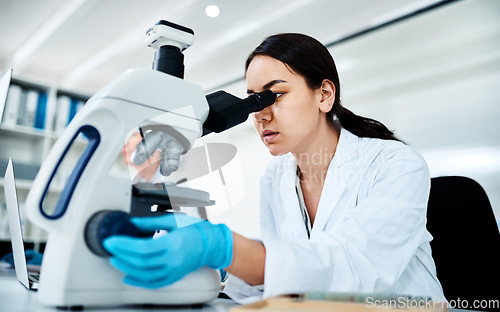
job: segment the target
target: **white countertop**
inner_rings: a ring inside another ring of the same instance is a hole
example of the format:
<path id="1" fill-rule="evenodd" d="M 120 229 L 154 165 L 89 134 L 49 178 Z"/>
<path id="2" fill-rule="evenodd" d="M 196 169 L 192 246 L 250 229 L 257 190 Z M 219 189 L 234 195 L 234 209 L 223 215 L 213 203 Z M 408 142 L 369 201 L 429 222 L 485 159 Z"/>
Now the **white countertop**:
<path id="1" fill-rule="evenodd" d="M 46 312 L 63 311 L 54 307 L 49 307 L 40 304 L 37 299 L 37 292 L 26 289 L 17 279 L 14 270 L 10 269 L 0 268 L 0 311 L 11 312 Z M 120 305 L 97 307 L 93 307 L 85 308 L 84 311 L 101 312 L 105 311 L 108 312 L 112 311 L 121 312 L 128 311 L 141 312 L 145 311 L 152 312 L 150 311 L 159 312 L 163 311 L 174 312 L 189 312 L 193 311 L 214 312 L 227 312 L 232 307 L 236 305 L 233 301 L 225 299 L 217 299 L 210 303 L 200 306 L 159 306 L 125 305 Z"/>

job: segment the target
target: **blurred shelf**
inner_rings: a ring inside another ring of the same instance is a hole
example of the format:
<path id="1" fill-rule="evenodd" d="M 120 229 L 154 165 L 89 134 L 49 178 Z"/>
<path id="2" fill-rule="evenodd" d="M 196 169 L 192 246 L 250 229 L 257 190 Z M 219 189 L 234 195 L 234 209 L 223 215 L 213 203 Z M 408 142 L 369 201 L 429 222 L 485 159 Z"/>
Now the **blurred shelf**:
<path id="1" fill-rule="evenodd" d="M 46 135 L 44 130 L 38 129 L 32 127 L 16 125 L 17 126 L 11 126 L 2 124 L 0 127 L 0 135 L 2 136 L 7 135 L 14 138 L 19 138 L 23 139 L 30 138 L 38 138 L 43 139 Z"/>
<path id="2" fill-rule="evenodd" d="M 16 186 L 16 188 L 18 191 L 23 190 L 29 190 L 31 187 L 34 181 L 21 179 L 17 179 L 15 180 Z M 5 183 L 4 182 L 4 177 L 0 178 L 0 187 L 3 187 Z"/>
<path id="3" fill-rule="evenodd" d="M 32 188 L 33 181 L 29 180 L 21 179 L 16 179 L 15 182 L 17 191 L 28 191 Z M 59 194 L 62 192 L 63 186 L 56 186 L 58 187 L 51 188 L 49 192 L 49 196 L 52 194 Z M 4 178 L 0 178 L 0 188 L 3 188 L 4 184 Z"/>

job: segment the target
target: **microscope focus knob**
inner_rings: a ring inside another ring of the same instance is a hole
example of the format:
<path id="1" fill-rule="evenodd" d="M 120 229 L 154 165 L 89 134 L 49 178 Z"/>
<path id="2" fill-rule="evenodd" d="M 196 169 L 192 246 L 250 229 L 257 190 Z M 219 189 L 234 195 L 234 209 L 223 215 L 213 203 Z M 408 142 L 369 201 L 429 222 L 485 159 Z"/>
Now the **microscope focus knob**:
<path id="1" fill-rule="evenodd" d="M 100 257 L 108 257 L 112 255 L 103 247 L 103 241 L 110 236 L 115 235 L 122 235 L 138 237 L 139 236 L 145 236 L 140 233 L 132 222 L 130 222 L 130 215 L 122 211 L 112 210 L 104 210 L 96 213 L 89 218 L 85 227 L 84 234 L 85 241 L 91 252 Z"/>

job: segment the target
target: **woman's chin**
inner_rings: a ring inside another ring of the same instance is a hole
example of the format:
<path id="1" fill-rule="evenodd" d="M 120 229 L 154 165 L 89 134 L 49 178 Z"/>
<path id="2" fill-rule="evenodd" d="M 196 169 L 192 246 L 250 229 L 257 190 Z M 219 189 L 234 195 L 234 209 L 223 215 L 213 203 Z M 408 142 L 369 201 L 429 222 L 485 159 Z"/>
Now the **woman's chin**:
<path id="1" fill-rule="evenodd" d="M 277 146 L 273 146 L 267 145 L 268 149 L 271 155 L 276 156 L 281 156 L 286 154 L 289 152 L 278 148 L 275 147 Z"/>

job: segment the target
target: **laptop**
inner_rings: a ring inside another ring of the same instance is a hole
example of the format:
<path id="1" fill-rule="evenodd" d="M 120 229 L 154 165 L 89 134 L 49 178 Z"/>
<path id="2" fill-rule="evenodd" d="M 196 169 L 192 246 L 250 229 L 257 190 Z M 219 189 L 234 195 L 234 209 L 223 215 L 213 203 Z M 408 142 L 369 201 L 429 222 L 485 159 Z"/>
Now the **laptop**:
<path id="1" fill-rule="evenodd" d="M 18 200 L 13 167 L 12 159 L 9 159 L 8 165 L 5 173 L 4 182 L 4 190 L 9 221 L 9 225 L 12 247 L 15 269 L 18 280 L 27 288 L 31 290 L 37 290 L 39 278 L 39 268 L 30 267 L 29 271 L 28 268 L 27 261 L 25 255 L 24 243 L 21 222 Z"/>

